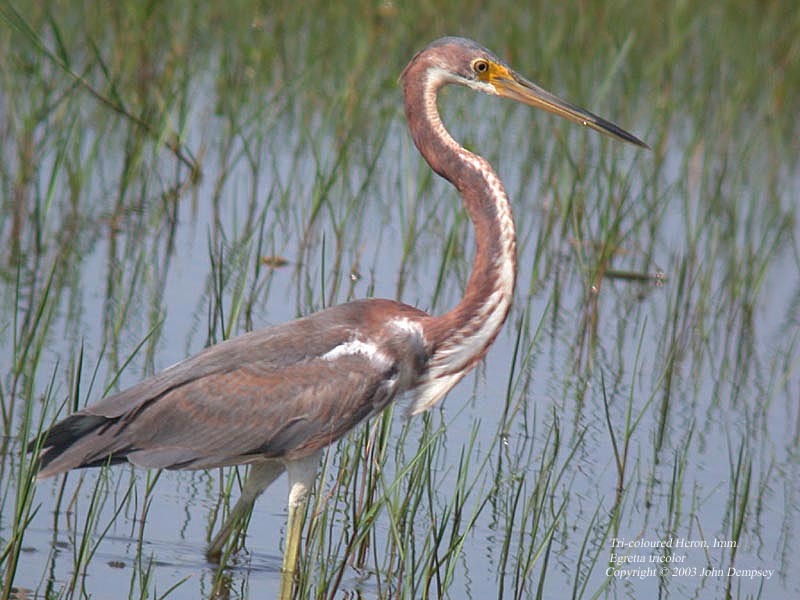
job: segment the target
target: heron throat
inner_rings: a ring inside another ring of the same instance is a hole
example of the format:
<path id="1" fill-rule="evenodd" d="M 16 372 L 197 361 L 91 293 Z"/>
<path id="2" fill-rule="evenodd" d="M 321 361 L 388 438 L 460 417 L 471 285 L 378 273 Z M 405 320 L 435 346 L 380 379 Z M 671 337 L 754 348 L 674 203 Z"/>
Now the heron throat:
<path id="1" fill-rule="evenodd" d="M 432 317 L 425 329 L 425 336 L 431 351 L 428 369 L 416 390 L 410 412 L 415 415 L 432 407 L 482 358 L 496 337 L 509 312 L 515 284 L 516 270 L 516 232 L 507 195 L 501 181 L 488 162 L 459 145 L 444 127 L 437 106 L 438 90 L 448 83 L 457 82 L 446 72 L 433 65 L 411 64 L 403 77 L 407 118 L 415 144 L 432 169 L 450 182 L 458 189 L 474 227 L 476 246 L 473 268 L 462 299 L 452 310 L 439 317 Z"/>

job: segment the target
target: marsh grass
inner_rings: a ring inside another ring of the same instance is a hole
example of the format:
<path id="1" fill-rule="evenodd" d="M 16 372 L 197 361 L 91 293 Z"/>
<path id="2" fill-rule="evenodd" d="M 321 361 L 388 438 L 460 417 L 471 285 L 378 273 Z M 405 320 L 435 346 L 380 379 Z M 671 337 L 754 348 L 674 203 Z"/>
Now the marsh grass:
<path id="1" fill-rule="evenodd" d="M 0 236 L 6 249 L 0 267 L 0 416 L 0 559 L 3 595 L 171 597 L 264 597 L 278 588 L 285 494 L 280 481 L 261 501 L 217 569 L 205 563 L 202 550 L 240 490 L 241 469 L 177 475 L 114 468 L 75 473 L 54 482 L 35 482 L 35 455 L 24 452 L 27 441 L 65 414 L 225 338 L 354 298 L 383 295 L 440 313 L 458 301 L 469 274 L 473 244 L 470 224 L 453 191 L 419 159 L 404 128 L 397 76 L 412 53 L 440 34 L 462 33 L 481 41 L 546 87 L 634 131 L 654 147 L 651 153 L 637 152 L 526 109 L 452 90 L 442 100 L 443 117 L 457 139 L 495 163 L 512 197 L 518 228 L 519 282 L 509 322 L 483 365 L 430 414 L 408 420 L 400 403 L 327 451 L 309 509 L 294 597 L 437 598 L 783 596 L 800 590 L 794 563 L 798 509 L 800 251 L 797 214 L 800 15 L 793 3 L 614 2 L 579 3 L 441 2 L 414 5 L 332 3 L 252 5 L 110 3 L 102 5 L 0 2 Z M 685 554 L 690 567 L 777 568 L 773 579 L 655 577 L 622 581 L 607 574 L 615 552 L 612 539 L 664 540 L 670 537 L 737 542 L 734 547 Z"/>

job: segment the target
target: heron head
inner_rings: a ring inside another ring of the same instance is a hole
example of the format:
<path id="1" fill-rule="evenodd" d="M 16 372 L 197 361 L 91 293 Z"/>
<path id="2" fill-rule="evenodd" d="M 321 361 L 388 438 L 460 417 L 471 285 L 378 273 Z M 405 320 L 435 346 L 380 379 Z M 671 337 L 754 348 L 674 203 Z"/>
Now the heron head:
<path id="1" fill-rule="evenodd" d="M 503 61 L 490 51 L 471 40 L 457 37 L 445 37 L 433 42 L 415 56 L 401 75 L 401 79 L 408 85 L 412 65 L 424 62 L 428 76 L 433 77 L 437 85 L 453 84 L 462 85 L 481 92 L 511 99 L 552 113 L 616 139 L 649 149 L 643 141 L 614 124 L 586 110 L 565 101 L 518 74 Z"/>

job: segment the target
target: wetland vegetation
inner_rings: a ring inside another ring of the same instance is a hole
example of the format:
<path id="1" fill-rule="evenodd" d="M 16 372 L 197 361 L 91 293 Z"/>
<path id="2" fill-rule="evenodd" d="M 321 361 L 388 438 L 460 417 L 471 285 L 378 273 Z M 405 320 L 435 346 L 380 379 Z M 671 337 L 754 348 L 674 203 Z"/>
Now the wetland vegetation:
<path id="1" fill-rule="evenodd" d="M 216 569 L 203 558 L 207 541 L 238 494 L 242 474 L 235 469 L 187 473 L 144 471 L 119 466 L 38 482 L 25 443 L 55 419 L 226 338 L 357 297 L 389 297 L 438 313 L 455 304 L 468 278 L 473 248 L 471 228 L 455 192 L 424 165 L 406 132 L 397 77 L 413 53 L 443 34 L 463 35 L 479 41 L 546 88 L 633 131 L 653 147 L 646 153 L 533 110 L 455 89 L 441 99 L 445 122 L 458 140 L 490 160 L 507 185 L 518 226 L 519 281 L 510 318 L 484 363 L 431 412 L 410 420 L 398 404 L 327 451 L 303 539 L 297 598 L 486 598 L 797 597 L 800 528 L 800 166 L 800 13 L 795 2 L 611 0 L 574 3 L 445 1 L 407 5 L 397 2 L 17 2 L 0 2 L 0 474 L 0 597 L 258 598 L 274 596 L 279 586 L 286 485 L 281 480 L 258 501 L 241 548 Z"/>

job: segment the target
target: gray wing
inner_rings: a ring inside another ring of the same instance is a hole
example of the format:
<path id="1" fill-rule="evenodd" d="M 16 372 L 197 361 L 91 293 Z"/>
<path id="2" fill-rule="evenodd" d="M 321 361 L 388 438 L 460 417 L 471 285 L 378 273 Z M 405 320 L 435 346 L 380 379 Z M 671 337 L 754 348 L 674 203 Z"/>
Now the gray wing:
<path id="1" fill-rule="evenodd" d="M 256 457 L 300 458 L 335 441 L 362 420 L 382 409 L 417 378 L 410 370 L 420 371 L 426 360 L 423 341 L 405 331 L 404 338 L 395 333 L 379 357 L 347 345 L 375 312 L 390 307 L 407 318 L 425 316 L 422 312 L 391 301 L 370 300 L 342 305 L 290 323 L 249 334 L 217 345 L 125 391 L 109 397 L 61 421 L 44 435 L 40 477 L 47 477 L 73 468 L 126 461 L 146 467 L 179 468 L 202 468 L 246 462 Z"/>

